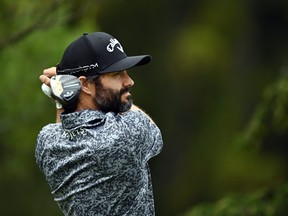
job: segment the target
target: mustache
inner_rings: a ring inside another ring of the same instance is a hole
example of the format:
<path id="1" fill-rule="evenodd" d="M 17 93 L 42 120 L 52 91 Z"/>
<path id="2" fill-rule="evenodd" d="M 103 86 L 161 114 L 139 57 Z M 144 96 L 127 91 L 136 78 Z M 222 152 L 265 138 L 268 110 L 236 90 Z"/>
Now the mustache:
<path id="1" fill-rule="evenodd" d="M 130 91 L 131 87 L 127 87 L 122 89 L 121 89 L 119 94 L 121 95 L 126 93 Z"/>

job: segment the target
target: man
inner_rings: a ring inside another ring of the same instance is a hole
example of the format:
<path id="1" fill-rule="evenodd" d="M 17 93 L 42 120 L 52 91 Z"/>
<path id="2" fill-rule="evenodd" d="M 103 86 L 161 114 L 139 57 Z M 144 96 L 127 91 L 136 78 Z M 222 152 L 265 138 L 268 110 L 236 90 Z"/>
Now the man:
<path id="1" fill-rule="evenodd" d="M 82 216 L 105 215 L 142 215 L 146 216 L 155 215 L 151 178 L 147 161 L 160 152 L 163 144 L 160 130 L 146 114 L 132 103 L 132 98 L 129 90 L 135 84 L 128 74 L 126 70 L 132 67 L 149 63 L 151 59 L 149 55 L 137 56 L 127 56 L 118 40 L 109 34 L 101 32 L 95 32 L 81 36 L 67 47 L 57 68 L 48 68 L 40 77 L 41 81 L 52 88 L 52 92 L 57 92 L 57 88 L 52 85 L 55 79 L 54 75 L 61 76 L 72 75 L 77 77 L 81 86 L 80 93 L 72 104 L 62 102 L 63 109 L 57 109 L 59 123 L 49 124 L 42 129 L 38 136 L 35 154 L 37 163 L 44 174 L 53 194 L 54 198 L 64 215 Z"/>

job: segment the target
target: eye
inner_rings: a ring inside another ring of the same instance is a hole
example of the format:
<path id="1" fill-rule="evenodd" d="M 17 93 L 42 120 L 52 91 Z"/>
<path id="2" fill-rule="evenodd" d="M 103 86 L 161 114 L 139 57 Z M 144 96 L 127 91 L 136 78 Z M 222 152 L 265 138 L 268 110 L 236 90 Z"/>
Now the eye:
<path id="1" fill-rule="evenodd" d="M 111 75 L 116 76 L 120 76 L 120 72 L 115 72 Z"/>
<path id="2" fill-rule="evenodd" d="M 123 71 L 116 71 L 118 72 L 114 72 L 113 75 L 116 76 L 121 76 L 123 73 Z"/>

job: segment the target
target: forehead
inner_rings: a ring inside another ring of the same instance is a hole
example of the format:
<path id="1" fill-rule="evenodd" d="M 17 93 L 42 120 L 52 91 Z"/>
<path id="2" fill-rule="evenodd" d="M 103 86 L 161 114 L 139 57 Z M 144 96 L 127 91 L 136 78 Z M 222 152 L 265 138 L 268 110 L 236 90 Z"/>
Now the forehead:
<path id="1" fill-rule="evenodd" d="M 95 76 L 90 76 L 86 77 L 87 80 L 98 83 L 99 81 L 101 82 L 105 80 L 105 81 L 114 80 L 119 80 L 119 79 L 124 77 L 125 75 L 126 74 L 127 74 L 126 70 L 121 70 L 123 71 L 110 72 L 101 74 L 93 75 Z"/>
<path id="2" fill-rule="evenodd" d="M 117 71 L 105 73 L 100 75 L 102 77 L 112 77 L 116 75 L 122 75 L 126 73 L 126 70 L 120 70 L 122 71 Z"/>

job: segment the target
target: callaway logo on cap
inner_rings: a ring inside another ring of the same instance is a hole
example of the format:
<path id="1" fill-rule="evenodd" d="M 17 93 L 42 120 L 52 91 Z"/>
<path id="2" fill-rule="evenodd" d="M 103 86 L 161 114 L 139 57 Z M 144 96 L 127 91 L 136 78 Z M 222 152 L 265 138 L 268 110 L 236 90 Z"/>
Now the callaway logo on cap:
<path id="1" fill-rule="evenodd" d="M 69 45 L 66 49 L 62 57 L 61 62 L 57 66 L 57 74 L 60 75 L 68 74 L 76 76 L 88 76 L 92 75 L 105 73 L 114 72 L 125 70 L 135 66 L 147 64 L 151 61 L 151 56 L 147 55 L 133 56 L 127 56 L 125 53 L 123 48 L 118 40 L 112 36 L 106 33 L 102 32 L 96 32 L 92 33 L 86 33 L 84 34 Z"/>

